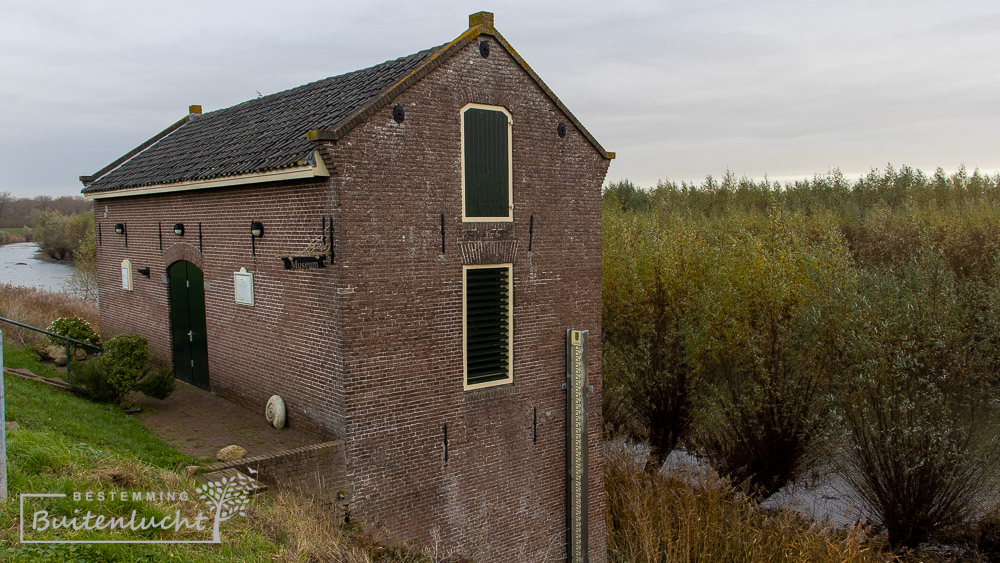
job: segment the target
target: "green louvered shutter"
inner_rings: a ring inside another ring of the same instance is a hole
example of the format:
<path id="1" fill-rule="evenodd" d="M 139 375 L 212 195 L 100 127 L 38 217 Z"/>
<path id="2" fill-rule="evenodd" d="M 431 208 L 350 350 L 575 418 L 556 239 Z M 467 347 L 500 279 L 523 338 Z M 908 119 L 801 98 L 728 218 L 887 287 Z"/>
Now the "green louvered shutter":
<path id="1" fill-rule="evenodd" d="M 470 218 L 505 218 L 509 216 L 509 193 L 508 116 L 502 111 L 473 108 L 464 111 L 464 131 L 465 217 Z"/>
<path id="2" fill-rule="evenodd" d="M 470 386 L 509 378 L 511 313 L 510 308 L 510 268 L 505 266 L 493 268 L 466 268 L 465 294 L 466 384 Z"/>

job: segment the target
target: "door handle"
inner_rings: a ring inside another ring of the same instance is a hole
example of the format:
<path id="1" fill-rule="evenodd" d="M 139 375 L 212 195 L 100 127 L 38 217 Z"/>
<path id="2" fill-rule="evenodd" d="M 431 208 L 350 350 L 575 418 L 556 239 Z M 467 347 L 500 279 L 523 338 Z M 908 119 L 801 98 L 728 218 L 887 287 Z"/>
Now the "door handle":
<path id="1" fill-rule="evenodd" d="M 193 331 L 188 331 L 189 341 L 193 342 Z"/>

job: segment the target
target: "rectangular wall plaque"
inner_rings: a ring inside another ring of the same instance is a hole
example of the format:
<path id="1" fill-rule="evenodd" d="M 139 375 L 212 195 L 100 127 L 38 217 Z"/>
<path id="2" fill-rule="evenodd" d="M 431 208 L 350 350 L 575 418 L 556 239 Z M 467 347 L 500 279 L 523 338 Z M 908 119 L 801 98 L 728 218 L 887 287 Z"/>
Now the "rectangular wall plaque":
<path id="1" fill-rule="evenodd" d="M 246 268 L 241 268 L 239 272 L 234 272 L 235 303 L 253 306 L 254 302 L 253 274 L 247 272 Z"/>
<path id="2" fill-rule="evenodd" d="M 127 291 L 133 291 L 133 283 L 130 259 L 124 259 L 121 264 L 122 288 Z"/>
<path id="3" fill-rule="evenodd" d="M 587 377 L 587 348 L 589 331 L 567 329 L 567 432 L 567 550 L 568 560 L 574 563 L 583 563 L 589 560 L 588 553 L 588 427 L 587 396 L 588 392 Z"/>

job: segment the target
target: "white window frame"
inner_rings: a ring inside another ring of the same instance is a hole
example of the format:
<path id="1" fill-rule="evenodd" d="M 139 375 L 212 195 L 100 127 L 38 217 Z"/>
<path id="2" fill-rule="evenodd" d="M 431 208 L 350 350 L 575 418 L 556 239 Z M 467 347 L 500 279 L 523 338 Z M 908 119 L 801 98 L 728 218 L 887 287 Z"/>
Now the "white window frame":
<path id="1" fill-rule="evenodd" d="M 513 147 L 512 142 L 512 115 L 505 107 L 474 103 L 470 103 L 461 108 L 459 123 L 460 130 L 461 162 L 461 209 L 463 222 L 513 222 L 513 178 L 514 174 L 512 162 Z M 507 131 L 508 199 L 508 215 L 503 217 L 466 217 L 466 181 L 465 158 L 465 147 L 464 136 L 465 130 L 464 121 L 465 113 L 470 109 L 478 109 L 502 112 L 507 118 Z"/>
<path id="2" fill-rule="evenodd" d="M 514 310 L 514 290 L 513 263 L 501 263 L 499 264 L 463 265 L 462 280 L 462 346 L 463 368 L 463 387 L 465 391 L 480 389 L 513 383 L 514 347 L 513 332 Z M 508 354 L 507 378 L 471 385 L 468 383 L 467 348 L 467 335 L 466 314 L 467 302 L 466 291 L 468 270 L 475 269 L 492 269 L 505 267 L 508 271 Z"/>

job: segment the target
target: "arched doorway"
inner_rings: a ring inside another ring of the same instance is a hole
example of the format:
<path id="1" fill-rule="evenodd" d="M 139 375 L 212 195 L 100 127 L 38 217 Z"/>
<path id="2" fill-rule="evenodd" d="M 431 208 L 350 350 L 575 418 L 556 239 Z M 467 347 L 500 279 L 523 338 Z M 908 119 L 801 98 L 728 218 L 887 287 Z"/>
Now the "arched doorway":
<path id="1" fill-rule="evenodd" d="M 171 329 L 173 345 L 173 359 L 175 378 L 207 390 L 209 386 L 204 279 L 202 271 L 194 264 L 188 261 L 180 260 L 170 265 L 168 269 Z"/>

